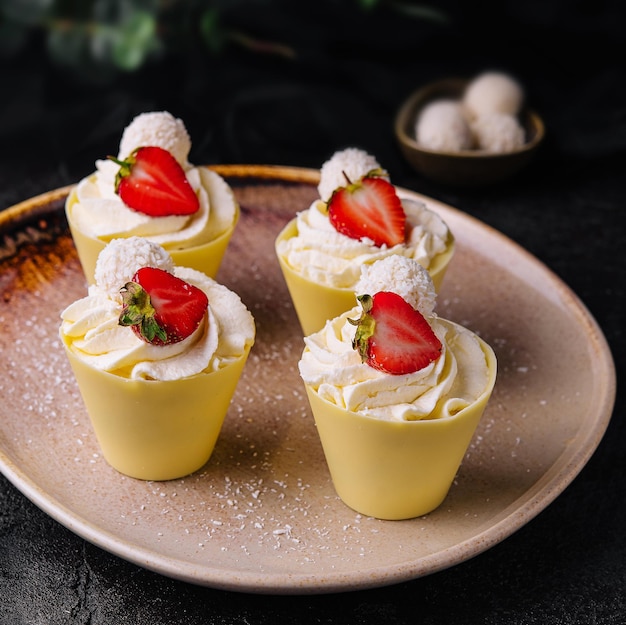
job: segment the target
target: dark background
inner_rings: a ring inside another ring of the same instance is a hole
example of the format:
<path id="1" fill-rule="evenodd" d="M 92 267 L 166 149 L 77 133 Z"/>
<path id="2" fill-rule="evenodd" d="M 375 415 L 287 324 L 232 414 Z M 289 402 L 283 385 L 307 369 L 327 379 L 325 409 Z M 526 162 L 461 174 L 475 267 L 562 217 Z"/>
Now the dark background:
<path id="1" fill-rule="evenodd" d="M 190 162 L 294 165 L 317 168 L 337 149 L 356 145 L 374 154 L 396 183 L 452 205 L 497 228 L 529 250 L 572 287 L 598 321 L 612 348 L 617 370 L 619 393 L 606 437 L 582 472 L 556 501 L 512 537 L 471 560 L 431 576 L 385 588 L 336 595 L 293 597 L 255 596 L 196 587 L 151 573 L 92 546 L 46 516 L 0 475 L 0 624 L 248 624 L 369 623 L 542 624 L 626 624 L 626 515 L 624 397 L 619 384 L 624 368 L 624 247 L 626 199 L 626 9 L 621 1 L 581 1 L 377 3 L 368 11 L 355 1 L 171 3 L 159 26 L 166 43 L 160 55 L 127 72 L 92 57 L 76 41 L 53 54 L 47 43 L 51 27 L 34 9 L 24 24 L 24 11 L 38 2 L 10 2 L 0 1 L 0 204 L 0 210 L 40 193 L 76 182 L 94 169 L 94 161 L 117 149 L 122 130 L 140 111 L 168 110 L 185 121 L 193 141 Z M 529 103 L 543 116 L 548 131 L 544 146 L 530 166 L 506 183 L 475 189 L 454 188 L 431 182 L 412 170 L 403 159 L 393 137 L 393 118 L 402 100 L 423 83 L 447 76 L 472 76 L 486 68 L 510 71 L 525 87 Z M 210 51 L 197 33 L 206 7 L 214 7 L 219 19 Z M 88 14 L 98 2 L 60 3 Z M 429 12 L 408 16 L 405 9 L 427 8 Z"/>

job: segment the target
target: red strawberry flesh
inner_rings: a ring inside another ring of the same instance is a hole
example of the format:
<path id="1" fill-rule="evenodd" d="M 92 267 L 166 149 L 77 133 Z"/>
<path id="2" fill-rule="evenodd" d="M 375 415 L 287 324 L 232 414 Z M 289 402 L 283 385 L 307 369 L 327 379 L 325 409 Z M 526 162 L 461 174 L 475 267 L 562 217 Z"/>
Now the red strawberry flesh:
<path id="1" fill-rule="evenodd" d="M 108 158 L 121 166 L 116 178 L 116 191 L 122 200 L 129 208 L 153 217 L 194 214 L 199 208 L 199 200 L 189 182 L 183 169 L 169 151 L 156 146 L 139 147 L 125 160 L 119 160 L 113 157 Z"/>
<path id="2" fill-rule="evenodd" d="M 205 316 L 208 306 L 208 298 L 202 290 L 161 269 L 149 267 L 138 269 L 132 280 L 121 289 L 124 306 L 119 321 L 120 325 L 130 326 L 137 336 L 147 342 L 157 345 L 171 344 L 188 338 L 200 325 Z"/>
<path id="3" fill-rule="evenodd" d="M 378 247 L 385 245 L 389 247 L 405 242 L 406 216 L 400 200 L 393 185 L 384 178 L 368 175 L 335 191 L 328 203 L 329 217 L 331 223 L 338 232 L 356 240 L 369 239 Z"/>
<path id="4" fill-rule="evenodd" d="M 423 315 L 395 293 L 383 291 L 372 296 L 363 295 L 358 298 L 364 308 L 360 319 L 350 321 L 357 326 L 353 345 L 360 353 L 362 361 L 374 368 L 392 374 L 407 374 L 423 369 L 440 356 L 442 349 L 440 341 Z"/>

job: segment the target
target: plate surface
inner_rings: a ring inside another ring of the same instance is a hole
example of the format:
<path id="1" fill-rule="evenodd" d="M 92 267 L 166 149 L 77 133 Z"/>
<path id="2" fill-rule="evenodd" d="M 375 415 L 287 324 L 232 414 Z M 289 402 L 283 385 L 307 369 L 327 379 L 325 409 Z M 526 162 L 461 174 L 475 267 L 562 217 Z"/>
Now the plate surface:
<path id="1" fill-rule="evenodd" d="M 69 187 L 43 194 L 0 213 L 0 325 L 0 469 L 19 490 L 52 517 L 83 538 L 133 563 L 173 578 L 225 590 L 282 594 L 335 592 L 383 586 L 423 576 L 467 560 L 506 538 L 550 504 L 578 474 L 598 445 L 610 419 L 615 396 L 615 368 L 605 338 L 591 315 L 571 290 L 534 257 L 500 233 L 460 211 L 404 189 L 401 193 L 421 200 L 444 217 L 459 245 L 438 300 L 438 314 L 474 329 L 494 347 L 500 367 L 494 393 L 450 493 L 440 508 L 425 517 L 399 522 L 377 520 L 356 514 L 336 498 L 296 366 L 304 343 L 274 252 L 274 238 L 286 222 L 316 198 L 317 171 L 295 168 L 237 165 L 213 167 L 233 184 L 243 214 L 217 279 L 237 292 L 256 317 L 257 338 L 212 458 L 202 470 L 184 479 L 164 483 L 138 481 L 119 475 L 103 460 L 57 336 L 60 310 L 87 291 L 62 209 Z"/>

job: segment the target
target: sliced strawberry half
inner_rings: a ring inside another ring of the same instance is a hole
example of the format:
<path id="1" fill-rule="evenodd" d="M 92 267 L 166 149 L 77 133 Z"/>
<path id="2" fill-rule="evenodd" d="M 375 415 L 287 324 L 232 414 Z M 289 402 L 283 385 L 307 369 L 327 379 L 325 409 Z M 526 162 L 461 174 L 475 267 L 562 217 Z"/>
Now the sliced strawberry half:
<path id="1" fill-rule="evenodd" d="M 120 325 L 130 326 L 137 336 L 146 342 L 158 345 L 165 345 L 181 341 L 190 336 L 199 326 L 207 312 L 208 298 L 202 290 L 161 269 L 149 267 L 145 267 L 138 270 L 131 281 L 124 286 L 121 291 L 124 306 L 119 318 Z"/>
<path id="2" fill-rule="evenodd" d="M 390 247 L 405 242 L 406 216 L 400 200 L 393 185 L 384 178 L 368 175 L 355 182 L 348 182 L 347 186 L 337 189 L 331 197 L 328 204 L 329 218 L 331 223 L 337 231 L 351 238 L 359 240 L 366 238 L 371 239 L 378 248 L 386 245 Z"/>
<path id="3" fill-rule="evenodd" d="M 120 165 L 120 169 L 116 176 L 115 189 L 124 203 L 132 209 L 153 217 L 194 214 L 199 208 L 199 200 L 188 180 L 182 167 L 169 151 L 156 146 L 137 147 L 125 160 L 119 160 L 111 156 L 107 158 Z"/>
<path id="4" fill-rule="evenodd" d="M 363 362 L 376 369 L 392 374 L 408 374 L 422 369 L 441 356 L 442 344 L 423 315 L 397 294 L 392 292 L 382 291 L 373 296 L 363 295 L 358 297 L 363 309 L 362 317 L 349 321 L 357 327 L 352 346 L 360 353 Z"/>

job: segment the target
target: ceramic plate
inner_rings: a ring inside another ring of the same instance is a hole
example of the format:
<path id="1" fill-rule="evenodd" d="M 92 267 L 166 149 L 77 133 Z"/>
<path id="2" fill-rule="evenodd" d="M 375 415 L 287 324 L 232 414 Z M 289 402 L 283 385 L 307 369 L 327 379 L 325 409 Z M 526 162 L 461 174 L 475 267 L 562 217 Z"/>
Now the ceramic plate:
<path id="1" fill-rule="evenodd" d="M 615 368 L 604 337 L 593 318 L 572 291 L 535 258 L 500 233 L 460 211 L 404 189 L 401 193 L 420 199 L 443 216 L 455 234 L 459 246 L 438 301 L 438 314 L 468 326 L 488 341 L 498 354 L 499 372 L 494 394 L 446 501 L 430 515 L 406 521 L 382 521 L 356 514 L 335 495 L 296 367 L 304 342 L 274 254 L 274 238 L 286 222 L 316 198 L 317 171 L 265 166 L 215 167 L 234 186 L 243 214 L 217 279 L 239 293 L 257 319 L 257 339 L 212 458 L 203 469 L 184 479 L 162 483 L 137 481 L 116 473 L 103 460 L 57 336 L 60 310 L 87 291 L 64 216 L 63 204 L 69 188 L 57 189 L 0 213 L 0 283 L 3 294 L 0 311 L 0 469 L 13 484 L 46 513 L 83 538 L 128 561 L 170 577 L 215 588 L 247 592 L 284 594 L 333 592 L 383 586 L 423 576 L 467 560 L 508 537 L 551 503 L 578 474 L 598 445 L 610 420 L 615 394 Z"/>

